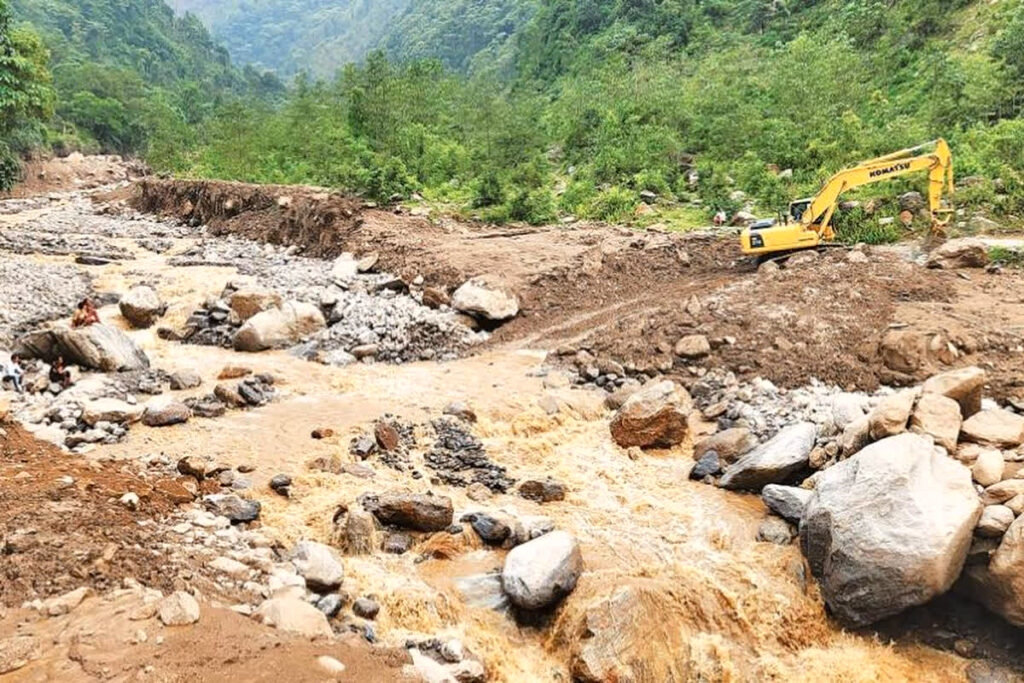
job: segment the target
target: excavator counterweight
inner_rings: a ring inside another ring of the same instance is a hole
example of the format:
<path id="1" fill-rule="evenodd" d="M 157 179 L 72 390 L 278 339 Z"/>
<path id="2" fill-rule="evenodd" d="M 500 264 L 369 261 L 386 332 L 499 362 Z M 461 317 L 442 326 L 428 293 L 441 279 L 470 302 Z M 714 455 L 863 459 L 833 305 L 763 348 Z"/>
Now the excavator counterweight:
<path id="1" fill-rule="evenodd" d="M 945 224 L 938 216 L 943 212 L 942 199 L 944 190 L 954 193 L 953 169 L 951 151 L 945 140 L 941 139 L 865 161 L 839 172 L 830 178 L 814 198 L 795 201 L 790 206 L 790 222 L 765 228 L 750 227 L 741 232 L 741 247 L 746 254 L 764 256 L 819 247 L 835 239 L 832 221 L 842 194 L 854 188 L 913 173 L 927 171 L 929 178 L 928 200 L 933 232 L 939 232 Z"/>

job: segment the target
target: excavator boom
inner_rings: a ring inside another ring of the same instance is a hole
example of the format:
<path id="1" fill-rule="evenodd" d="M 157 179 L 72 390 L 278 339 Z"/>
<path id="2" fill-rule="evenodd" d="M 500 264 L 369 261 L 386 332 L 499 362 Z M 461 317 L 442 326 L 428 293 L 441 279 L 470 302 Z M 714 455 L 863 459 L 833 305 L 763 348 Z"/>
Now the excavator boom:
<path id="1" fill-rule="evenodd" d="M 816 196 L 809 201 L 796 222 L 763 229 L 745 229 L 741 235 L 741 247 L 745 253 L 759 255 L 813 248 L 835 239 L 832 220 L 842 194 L 854 188 L 918 172 L 927 172 L 929 179 L 928 199 L 934 231 L 944 224 L 937 215 L 941 213 L 943 191 L 954 192 L 953 168 L 951 151 L 945 140 L 939 140 L 865 161 L 837 173 L 828 180 Z M 933 148 L 931 152 L 920 153 L 928 147 Z"/>

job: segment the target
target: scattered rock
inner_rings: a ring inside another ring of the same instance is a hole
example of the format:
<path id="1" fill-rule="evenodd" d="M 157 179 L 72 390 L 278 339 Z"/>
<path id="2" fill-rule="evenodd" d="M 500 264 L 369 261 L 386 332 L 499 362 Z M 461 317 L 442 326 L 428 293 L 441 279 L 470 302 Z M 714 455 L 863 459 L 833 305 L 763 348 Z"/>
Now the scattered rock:
<path id="1" fill-rule="evenodd" d="M 237 315 L 239 320 L 244 322 L 264 311 L 281 307 L 282 301 L 281 296 L 261 287 L 244 287 L 231 293 L 227 300 L 231 310 Z"/>
<path id="2" fill-rule="evenodd" d="M 42 611 L 49 616 L 53 617 L 67 614 L 75 609 L 87 598 L 95 595 L 95 591 L 90 587 L 81 587 L 62 595 L 48 599 L 43 604 Z"/>
<path id="3" fill-rule="evenodd" d="M 0 639 L 0 675 L 4 675 L 22 668 L 39 655 L 40 645 L 35 638 L 27 636 L 14 636 Z"/>
<path id="4" fill-rule="evenodd" d="M 283 474 L 278 474 L 270 479 L 269 486 L 274 492 L 285 497 L 289 496 L 292 479 L 289 475 Z"/>
<path id="5" fill-rule="evenodd" d="M 147 405 L 141 421 L 147 426 L 154 427 L 171 426 L 187 422 L 192 416 L 191 408 L 180 402 L 172 401 L 156 400 Z"/>
<path id="6" fill-rule="evenodd" d="M 193 389 L 199 387 L 202 383 L 202 379 L 195 371 L 188 370 L 174 372 L 170 375 L 169 380 L 170 389 L 176 391 Z"/>
<path id="7" fill-rule="evenodd" d="M 318 599 L 316 603 L 316 608 L 324 614 L 327 618 L 332 618 L 339 613 L 343 605 L 343 601 L 340 595 L 336 593 L 332 593 L 323 596 Z"/>
<path id="8" fill-rule="evenodd" d="M 964 421 L 962 428 L 962 436 L 965 440 L 985 446 L 996 448 L 1015 448 L 1024 443 L 1024 417 L 1002 409 L 982 410 Z"/>
<path id="9" fill-rule="evenodd" d="M 563 531 L 554 531 L 514 548 L 507 554 L 502 575 L 503 587 L 513 604 L 519 608 L 532 611 L 545 609 L 552 606 L 573 591 L 583 568 L 582 556 L 576 538 Z"/>
<path id="10" fill-rule="evenodd" d="M 212 494 L 203 497 L 204 506 L 212 513 L 228 518 L 233 523 L 240 523 L 254 521 L 260 516 L 261 504 L 257 501 L 245 500 L 234 494 Z"/>
<path id="11" fill-rule="evenodd" d="M 764 502 L 770 510 L 786 520 L 796 523 L 800 521 L 807 503 L 813 494 L 811 490 L 795 487 L 770 484 L 763 488 L 761 495 Z"/>
<path id="12" fill-rule="evenodd" d="M 452 524 L 453 516 L 453 506 L 450 498 L 428 494 L 400 493 L 386 493 L 378 495 L 365 494 L 360 499 L 364 508 L 376 516 L 381 523 L 419 531 L 432 532 L 444 530 Z"/>
<path id="13" fill-rule="evenodd" d="M 305 579 L 307 587 L 312 591 L 321 594 L 334 590 L 340 586 L 344 578 L 344 568 L 330 547 L 320 543 L 305 540 L 296 543 L 291 552 L 290 558 L 298 573 Z"/>
<path id="14" fill-rule="evenodd" d="M 329 677 L 336 678 L 345 672 L 346 666 L 341 662 L 333 657 L 326 655 L 319 655 L 316 660 L 317 664 L 322 671 Z"/>
<path id="15" fill-rule="evenodd" d="M 196 623 L 200 617 L 200 608 L 198 603 L 192 595 L 183 591 L 177 591 L 158 602 L 157 613 L 160 620 L 166 626 L 181 626 Z"/>
<path id="16" fill-rule="evenodd" d="M 466 517 L 463 521 L 468 520 L 476 533 L 484 542 L 493 545 L 499 545 L 503 543 L 508 539 L 512 532 L 510 526 L 503 521 L 485 513 L 474 513 Z"/>
<path id="17" fill-rule="evenodd" d="M 789 523 L 783 519 L 773 516 L 767 516 L 762 521 L 759 526 L 756 538 L 757 542 L 762 542 L 773 543 L 779 545 L 789 545 L 792 541 L 795 535 L 794 531 Z"/>
<path id="18" fill-rule="evenodd" d="M 1013 510 L 1004 505 L 992 505 L 984 508 L 981 516 L 978 521 L 975 533 L 979 536 L 987 538 L 1001 538 L 1013 522 L 1015 517 Z"/>
<path id="19" fill-rule="evenodd" d="M 527 480 L 521 483 L 518 490 L 520 496 L 527 499 L 542 503 L 561 501 L 565 499 L 565 487 L 562 483 L 550 478 L 546 478 L 542 480 Z"/>
<path id="20" fill-rule="evenodd" d="M 717 452 L 713 450 L 711 450 L 704 453 L 696 463 L 690 474 L 691 479 L 701 480 L 709 476 L 716 476 L 722 472 L 722 463 Z"/>
<path id="21" fill-rule="evenodd" d="M 143 418 L 144 406 L 133 405 L 121 400 L 112 398 L 100 398 L 88 402 L 83 405 L 81 420 L 89 426 L 94 426 L 98 423 L 105 422 L 122 425 L 136 422 Z"/>
<path id="22" fill-rule="evenodd" d="M 851 393 L 841 393 L 833 396 L 831 400 L 832 404 L 832 414 L 833 420 L 837 427 L 842 430 L 852 423 L 865 416 L 865 405 L 866 401 L 864 397 L 860 395 Z"/>
<path id="23" fill-rule="evenodd" d="M 325 615 L 314 606 L 303 600 L 292 597 L 276 597 L 264 601 L 253 614 L 253 618 L 262 623 L 285 632 L 291 633 L 308 638 L 331 638 L 333 633 Z"/>
<path id="24" fill-rule="evenodd" d="M 374 435 L 378 446 L 384 451 L 393 451 L 398 448 L 400 441 L 400 436 L 396 428 L 392 425 L 385 421 L 381 420 L 376 423 L 374 429 Z"/>
<path id="25" fill-rule="evenodd" d="M 741 456 L 749 452 L 758 446 L 757 439 L 748 428 L 737 427 L 724 430 L 697 442 L 694 447 L 694 458 L 699 461 L 708 451 L 715 451 L 718 455 L 719 459 L 726 464 L 730 464 L 734 462 Z"/>
<path id="26" fill-rule="evenodd" d="M 986 372 L 978 367 L 971 366 L 955 370 L 932 377 L 925 382 L 922 388 L 923 392 L 939 394 L 957 401 L 960 405 L 963 419 L 969 418 L 981 410 L 982 392 L 986 379 Z"/>
<path id="27" fill-rule="evenodd" d="M 1002 480 L 1005 464 L 1002 453 L 998 450 L 985 450 L 979 454 L 972 467 L 972 475 L 975 481 L 982 486 L 988 487 L 998 483 Z"/>
<path id="28" fill-rule="evenodd" d="M 691 406 L 691 399 L 687 391 L 670 381 L 649 384 L 636 392 L 625 402 L 612 419 L 610 427 L 612 436 L 616 443 L 623 448 L 638 447 L 669 447 L 679 444 L 685 438 L 688 427 L 687 419 Z"/>
<path id="29" fill-rule="evenodd" d="M 681 338 L 675 345 L 674 351 L 677 356 L 690 359 L 699 358 L 706 356 L 711 353 L 711 346 L 706 336 L 702 335 L 689 335 Z"/>
<path id="30" fill-rule="evenodd" d="M 443 414 L 455 417 L 471 423 L 477 422 L 477 416 L 474 410 L 465 402 L 459 401 L 450 403 L 443 409 Z"/>
<path id="31" fill-rule="evenodd" d="M 219 380 L 239 379 L 252 374 L 253 372 L 251 368 L 246 366 L 228 364 L 224 366 L 218 375 Z"/>
<path id="32" fill-rule="evenodd" d="M 469 485 L 466 490 L 467 498 L 475 502 L 482 502 L 490 499 L 493 495 L 490 489 L 482 483 L 476 482 Z"/>
<path id="33" fill-rule="evenodd" d="M 802 549 L 831 609 L 842 621 L 859 626 L 870 624 L 915 605 L 919 605 L 948 590 L 961 571 L 981 509 L 966 467 L 936 450 L 930 437 L 914 434 L 902 434 L 871 445 L 819 475 L 800 527 Z"/>
<path id="34" fill-rule="evenodd" d="M 784 482 L 807 467 L 809 455 L 815 443 L 818 428 L 812 423 L 800 423 L 782 430 L 773 438 L 740 458 L 734 463 L 728 466 L 719 482 L 720 487 L 732 489 L 744 489 L 760 491 L 767 484 Z"/>
<path id="35" fill-rule="evenodd" d="M 354 602 L 352 608 L 354 614 L 362 619 L 374 620 L 380 611 L 380 606 L 377 601 L 367 597 L 361 597 Z"/>
<path id="36" fill-rule="evenodd" d="M 910 425 L 911 431 L 932 436 L 936 442 L 950 453 L 955 453 L 962 422 L 960 405 L 953 399 L 934 393 L 924 393 L 917 402 L 912 415 Z"/>
<path id="37" fill-rule="evenodd" d="M 147 328 L 153 325 L 157 319 L 163 315 L 166 310 L 166 305 L 161 301 L 159 296 L 153 288 L 148 286 L 137 286 L 128 291 L 118 302 L 120 313 L 135 328 Z"/>
<path id="38" fill-rule="evenodd" d="M 868 415 L 871 439 L 878 440 L 905 432 L 914 406 L 916 394 L 913 390 L 906 390 L 884 397 Z"/>

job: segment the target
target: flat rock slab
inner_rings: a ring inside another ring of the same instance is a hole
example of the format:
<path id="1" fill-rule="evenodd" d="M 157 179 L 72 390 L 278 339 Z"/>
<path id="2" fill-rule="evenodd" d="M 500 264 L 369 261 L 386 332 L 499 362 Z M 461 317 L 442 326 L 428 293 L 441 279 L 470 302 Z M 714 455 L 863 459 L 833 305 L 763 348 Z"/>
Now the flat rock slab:
<path id="1" fill-rule="evenodd" d="M 784 429 L 771 439 L 743 456 L 727 468 L 718 485 L 728 489 L 739 489 L 760 491 L 767 484 L 784 482 L 807 467 L 809 455 L 814 446 L 818 428 L 812 423 L 800 423 Z"/>

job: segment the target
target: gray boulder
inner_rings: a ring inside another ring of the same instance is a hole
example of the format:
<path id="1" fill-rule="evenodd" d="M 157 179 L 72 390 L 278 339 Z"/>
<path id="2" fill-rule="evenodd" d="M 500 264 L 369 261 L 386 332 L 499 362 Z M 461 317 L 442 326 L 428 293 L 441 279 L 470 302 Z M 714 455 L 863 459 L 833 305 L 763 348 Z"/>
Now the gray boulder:
<path id="1" fill-rule="evenodd" d="M 66 364 L 104 372 L 130 371 L 147 369 L 151 363 L 145 353 L 121 330 L 102 324 L 94 324 L 87 327 L 79 328 L 58 327 L 29 333 L 18 339 L 12 352 L 27 358 L 37 358 L 51 364 L 59 357 L 63 357 Z"/>
<path id="2" fill-rule="evenodd" d="M 763 502 L 771 511 L 787 520 L 798 523 L 802 517 L 807 503 L 814 493 L 810 490 L 797 487 L 769 484 L 763 488 L 761 495 Z"/>
<path id="3" fill-rule="evenodd" d="M 286 302 L 282 307 L 269 309 L 255 314 L 234 334 L 233 343 L 235 350 L 249 352 L 256 352 L 272 349 L 280 349 L 295 345 L 305 337 L 324 328 L 326 322 L 320 310 L 314 305 L 301 302 Z"/>
<path id="4" fill-rule="evenodd" d="M 969 594 L 991 611 L 1018 627 L 1024 627 L 1024 516 L 1020 516 L 1010 525 L 987 565 L 983 564 L 971 565 L 965 569 L 963 583 Z"/>
<path id="5" fill-rule="evenodd" d="M 844 622 L 857 626 L 866 625 L 926 602 L 948 590 L 961 571 L 981 509 L 968 469 L 942 452 L 928 436 L 906 433 L 874 443 L 855 455 L 820 474 L 800 526 L 801 545 L 830 609 Z"/>
<path id="6" fill-rule="evenodd" d="M 232 523 L 250 522 L 258 518 L 261 510 L 261 504 L 257 501 L 245 500 L 234 494 L 210 494 L 203 498 L 204 505 L 210 512 L 228 518 Z"/>
<path id="7" fill-rule="evenodd" d="M 299 542 L 293 547 L 290 558 L 297 571 L 305 580 L 308 588 L 317 593 L 326 593 L 339 587 L 344 579 L 344 569 L 342 564 L 330 547 L 320 543 L 305 540 Z"/>
<path id="8" fill-rule="evenodd" d="M 172 373 L 169 378 L 170 389 L 175 391 L 192 389 L 198 387 L 202 384 L 202 380 L 197 372 L 189 370 L 185 370 Z"/>
<path id="9" fill-rule="evenodd" d="M 467 281 L 454 292 L 451 299 L 451 307 L 457 311 L 479 318 L 498 322 L 507 320 L 516 316 L 519 311 L 519 303 L 517 298 L 505 284 L 497 279 L 485 277 L 478 277 Z"/>
<path id="10" fill-rule="evenodd" d="M 518 546 L 509 552 L 506 558 L 502 574 L 502 582 L 504 590 L 513 604 L 521 609 L 533 611 L 546 609 L 554 605 L 574 590 L 583 568 L 582 557 L 577 540 L 565 531 L 554 531 Z"/>
<path id="11" fill-rule="evenodd" d="M 782 430 L 772 439 L 739 458 L 736 462 L 727 467 L 719 483 L 721 487 L 731 489 L 760 490 L 768 484 L 785 482 L 808 466 L 808 458 L 815 444 L 817 429 L 813 423 L 799 423 Z"/>
<path id="12" fill-rule="evenodd" d="M 166 307 L 155 290 L 148 286 L 137 286 L 128 291 L 119 301 L 119 308 L 123 317 L 135 328 L 148 328 L 160 317 L 165 313 Z"/>
<path id="13" fill-rule="evenodd" d="M 985 242 L 979 239 L 969 237 L 949 240 L 934 250 L 929 256 L 927 263 L 927 268 L 946 269 L 971 268 L 984 268 L 989 262 L 988 250 Z"/>
<path id="14" fill-rule="evenodd" d="M 185 423 L 192 417 L 191 409 L 183 403 L 175 401 L 169 401 L 157 399 L 146 406 L 142 419 L 143 424 L 152 427 L 159 427 L 170 426 Z"/>

